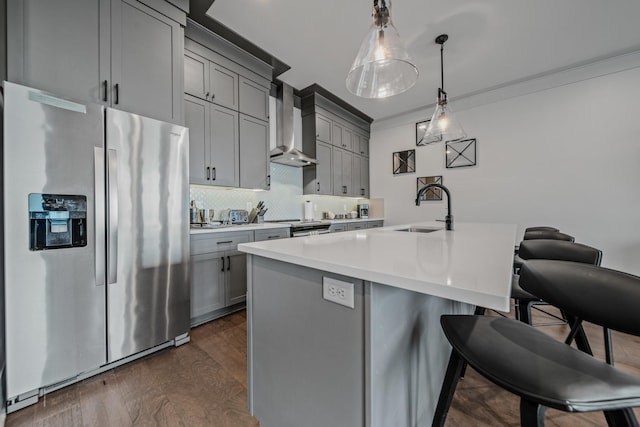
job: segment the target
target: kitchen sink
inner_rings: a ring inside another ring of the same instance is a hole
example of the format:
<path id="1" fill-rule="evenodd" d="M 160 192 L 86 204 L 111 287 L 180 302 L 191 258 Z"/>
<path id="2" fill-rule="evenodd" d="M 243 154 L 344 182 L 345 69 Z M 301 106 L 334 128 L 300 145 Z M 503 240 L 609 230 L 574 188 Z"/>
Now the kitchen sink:
<path id="1" fill-rule="evenodd" d="M 394 230 L 395 231 L 410 232 L 429 233 L 434 232 L 436 231 L 441 230 L 443 229 L 441 228 L 417 227 L 411 226 L 409 226 L 411 227 Z"/>

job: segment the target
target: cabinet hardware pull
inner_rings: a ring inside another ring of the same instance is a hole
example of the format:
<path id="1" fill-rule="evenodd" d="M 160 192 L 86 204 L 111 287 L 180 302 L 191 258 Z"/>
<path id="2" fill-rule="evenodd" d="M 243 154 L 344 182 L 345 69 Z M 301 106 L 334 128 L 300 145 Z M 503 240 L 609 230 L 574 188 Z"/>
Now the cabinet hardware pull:
<path id="1" fill-rule="evenodd" d="M 224 257 L 221 257 L 222 267 L 221 272 L 224 272 L 225 270 L 225 268 Z"/>
<path id="2" fill-rule="evenodd" d="M 210 92 L 207 92 L 205 96 L 206 99 L 208 99 L 210 94 Z"/>
<path id="3" fill-rule="evenodd" d="M 212 180 L 216 180 L 216 169 L 214 166 L 212 169 L 213 174 L 212 179 Z"/>
<path id="4" fill-rule="evenodd" d="M 210 180 L 210 167 L 206 167 L 207 178 L 205 179 Z"/>
<path id="5" fill-rule="evenodd" d="M 347 186 L 343 186 L 343 194 L 346 194 L 347 192 Z"/>
<path id="6" fill-rule="evenodd" d="M 103 83 L 104 94 L 103 98 L 103 102 L 107 102 L 108 100 L 108 93 L 107 95 L 108 89 L 108 81 L 106 80 L 104 80 Z"/>
<path id="7" fill-rule="evenodd" d="M 230 256 L 227 256 L 227 271 L 231 270 L 230 269 Z"/>
<path id="8" fill-rule="evenodd" d="M 320 190 L 320 182 L 317 182 L 317 192 L 321 191 Z"/>
<path id="9" fill-rule="evenodd" d="M 218 245 L 223 244 L 233 243 L 231 242 L 233 241 L 220 241 L 222 242 L 217 242 Z"/>
<path id="10" fill-rule="evenodd" d="M 115 91 L 115 97 L 114 104 L 119 104 L 119 83 L 116 83 L 114 87 Z"/>
<path id="11" fill-rule="evenodd" d="M 215 99 L 215 93 L 212 93 L 211 95 L 211 99 Z"/>
<path id="12" fill-rule="evenodd" d="M 271 182 L 271 178 L 270 175 L 267 175 L 267 187 L 270 187 Z"/>
<path id="13" fill-rule="evenodd" d="M 361 188 L 361 195 L 364 196 L 365 194 L 365 189 L 363 188 Z"/>

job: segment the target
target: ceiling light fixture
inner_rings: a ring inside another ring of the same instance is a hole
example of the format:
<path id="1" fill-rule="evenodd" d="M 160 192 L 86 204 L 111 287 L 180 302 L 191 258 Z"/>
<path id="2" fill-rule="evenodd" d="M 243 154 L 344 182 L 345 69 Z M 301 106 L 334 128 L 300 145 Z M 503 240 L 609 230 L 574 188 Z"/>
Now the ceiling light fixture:
<path id="1" fill-rule="evenodd" d="M 364 98 L 384 98 L 404 92 L 410 88 L 416 83 L 418 76 L 418 70 L 404 47 L 397 30 L 393 24 L 390 17 L 391 0 L 373 0 L 373 21 L 362 43 L 346 79 L 346 87 L 351 93 Z"/>
<path id="2" fill-rule="evenodd" d="M 467 136 L 464 130 L 452 111 L 447 99 L 447 93 L 444 89 L 444 81 L 443 50 L 444 44 L 448 39 L 448 35 L 442 34 L 435 39 L 435 43 L 440 44 L 441 68 L 441 86 L 438 90 L 438 95 L 436 108 L 423 137 L 424 144 L 428 144 L 441 141 L 447 141 L 463 139 Z"/>

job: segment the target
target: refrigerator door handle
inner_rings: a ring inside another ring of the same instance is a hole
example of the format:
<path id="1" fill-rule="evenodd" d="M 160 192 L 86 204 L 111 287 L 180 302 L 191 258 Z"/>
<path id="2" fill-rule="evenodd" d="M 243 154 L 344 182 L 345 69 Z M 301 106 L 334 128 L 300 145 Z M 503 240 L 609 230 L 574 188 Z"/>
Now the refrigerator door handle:
<path id="1" fill-rule="evenodd" d="M 94 226 L 95 234 L 95 274 L 96 286 L 100 286 L 105 284 L 106 267 L 106 250 L 105 201 L 105 178 L 104 149 L 101 147 L 94 147 L 94 198 L 95 222 Z"/>
<path id="2" fill-rule="evenodd" d="M 108 170 L 107 181 L 108 190 L 107 193 L 108 213 L 107 232 L 108 236 L 107 247 L 107 284 L 112 284 L 117 282 L 118 258 L 117 259 L 118 237 L 118 185 L 117 181 L 118 177 L 117 151 L 112 149 L 107 149 L 107 166 Z"/>

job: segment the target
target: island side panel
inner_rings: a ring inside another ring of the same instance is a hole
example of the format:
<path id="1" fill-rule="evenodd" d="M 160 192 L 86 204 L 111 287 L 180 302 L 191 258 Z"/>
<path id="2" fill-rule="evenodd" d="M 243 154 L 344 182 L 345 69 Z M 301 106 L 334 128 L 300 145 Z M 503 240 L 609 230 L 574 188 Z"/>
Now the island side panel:
<path id="1" fill-rule="evenodd" d="M 366 390 L 367 408 L 367 425 L 373 427 L 403 427 L 431 425 L 451 350 L 450 346 L 441 329 L 440 318 L 441 314 L 472 314 L 476 306 L 375 283 L 366 282 L 365 290 L 367 343 L 367 386 Z"/>
<path id="2" fill-rule="evenodd" d="M 261 427 L 289 427 L 364 426 L 364 293 L 362 281 L 253 255 L 249 257 L 249 365 L 249 394 L 252 413 L 260 422 Z M 322 276 L 354 283 L 355 305 L 354 310 L 322 299 Z"/>

